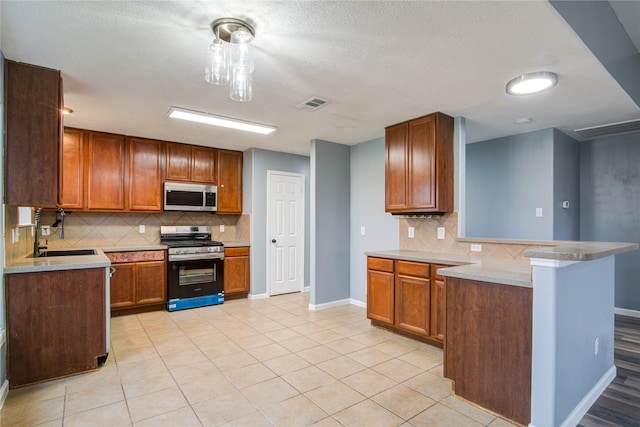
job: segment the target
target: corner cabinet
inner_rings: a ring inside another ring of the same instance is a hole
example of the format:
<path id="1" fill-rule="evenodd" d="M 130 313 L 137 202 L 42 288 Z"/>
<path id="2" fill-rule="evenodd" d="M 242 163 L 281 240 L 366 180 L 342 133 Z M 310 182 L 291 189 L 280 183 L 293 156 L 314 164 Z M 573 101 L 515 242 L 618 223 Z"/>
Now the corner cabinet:
<path id="1" fill-rule="evenodd" d="M 419 262 L 373 257 L 367 257 L 367 317 L 372 320 L 373 324 L 434 344 L 441 346 L 444 340 L 445 332 L 445 309 L 444 282 L 443 277 L 437 273 L 438 269 L 446 266 Z"/>
<path id="2" fill-rule="evenodd" d="M 453 118 L 438 112 L 385 128 L 385 211 L 392 213 L 439 213 L 452 212 L 454 204 Z"/>
<path id="3" fill-rule="evenodd" d="M 5 60 L 5 130 L 6 134 L 5 159 L 5 195 L 4 204 L 45 207 L 56 207 L 58 188 L 58 156 L 62 131 L 62 80 L 59 71 L 51 69 Z"/>
<path id="4" fill-rule="evenodd" d="M 232 299 L 242 297 L 246 297 L 250 290 L 250 264 L 249 260 L 250 252 L 250 247 L 230 247 L 224 249 L 224 288 L 225 298 Z"/>

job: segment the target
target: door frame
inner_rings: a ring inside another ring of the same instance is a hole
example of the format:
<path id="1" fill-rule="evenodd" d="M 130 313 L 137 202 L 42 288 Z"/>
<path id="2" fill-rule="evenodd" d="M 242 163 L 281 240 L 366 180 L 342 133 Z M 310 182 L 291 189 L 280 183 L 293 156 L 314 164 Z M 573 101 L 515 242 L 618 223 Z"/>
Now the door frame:
<path id="1" fill-rule="evenodd" d="M 305 232 L 305 205 L 306 201 L 305 180 L 305 174 L 273 170 L 267 170 L 267 179 L 266 228 L 266 295 L 271 298 L 271 275 L 272 271 L 271 260 L 271 201 L 271 181 L 273 175 L 279 175 L 300 178 L 302 182 L 302 203 L 298 214 L 302 230 L 302 239 L 300 251 L 301 257 L 301 265 L 300 269 L 301 277 L 300 288 L 295 292 L 301 292 L 304 290 L 305 262 L 305 245 L 306 241 Z"/>

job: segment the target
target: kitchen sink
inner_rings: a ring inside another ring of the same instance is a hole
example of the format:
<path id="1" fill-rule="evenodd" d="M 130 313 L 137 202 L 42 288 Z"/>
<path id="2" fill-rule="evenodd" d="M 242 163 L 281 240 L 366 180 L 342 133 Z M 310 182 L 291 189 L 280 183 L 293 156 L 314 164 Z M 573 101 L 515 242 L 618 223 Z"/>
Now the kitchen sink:
<path id="1" fill-rule="evenodd" d="M 96 251 L 92 249 L 82 249 L 78 250 L 54 250 L 44 251 L 39 254 L 39 257 L 49 257 L 72 256 L 96 255 Z"/>

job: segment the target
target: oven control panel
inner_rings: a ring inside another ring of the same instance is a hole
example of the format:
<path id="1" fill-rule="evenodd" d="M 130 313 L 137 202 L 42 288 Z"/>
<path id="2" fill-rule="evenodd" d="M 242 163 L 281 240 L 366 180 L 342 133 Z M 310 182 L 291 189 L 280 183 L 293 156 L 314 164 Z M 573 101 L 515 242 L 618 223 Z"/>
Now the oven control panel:
<path id="1" fill-rule="evenodd" d="M 224 246 L 206 246 L 204 247 L 183 247 L 169 248 L 169 255 L 195 254 L 209 254 L 207 253 L 215 254 L 224 252 Z"/>

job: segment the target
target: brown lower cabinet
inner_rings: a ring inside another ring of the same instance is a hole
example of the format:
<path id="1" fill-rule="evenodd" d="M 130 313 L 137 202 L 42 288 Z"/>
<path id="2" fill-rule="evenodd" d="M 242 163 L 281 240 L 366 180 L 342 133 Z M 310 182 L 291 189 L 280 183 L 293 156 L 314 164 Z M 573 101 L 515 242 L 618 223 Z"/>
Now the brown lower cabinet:
<path id="1" fill-rule="evenodd" d="M 448 302 L 448 309 L 446 314 L 447 328 L 445 342 L 444 376 L 453 380 L 456 395 L 520 424 L 528 425 L 530 421 L 532 344 L 532 312 L 533 292 L 530 288 L 448 277 L 446 281 L 446 298 Z"/>
<path id="2" fill-rule="evenodd" d="M 150 251 L 111 252 L 106 254 L 112 263 L 112 267 L 115 271 L 110 281 L 111 310 L 116 311 L 126 309 L 134 309 L 143 307 L 156 308 L 163 308 L 166 302 L 166 263 L 164 250 Z"/>
<path id="3" fill-rule="evenodd" d="M 11 388 L 76 374 L 99 368 L 98 358 L 106 356 L 106 268 L 66 270 L 5 275 L 7 311 L 7 375 Z"/>
<path id="4" fill-rule="evenodd" d="M 367 258 L 367 316 L 374 324 L 403 333 L 433 344 L 441 346 L 444 339 L 445 314 L 444 281 L 437 273 L 437 269 L 446 265 L 435 265 L 427 263 L 372 257 Z"/>
<path id="5" fill-rule="evenodd" d="M 230 247 L 224 249 L 224 286 L 225 298 L 235 299 L 239 297 L 246 297 L 250 289 L 250 265 L 249 261 L 250 251 L 250 247 Z"/>

